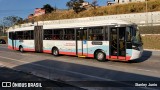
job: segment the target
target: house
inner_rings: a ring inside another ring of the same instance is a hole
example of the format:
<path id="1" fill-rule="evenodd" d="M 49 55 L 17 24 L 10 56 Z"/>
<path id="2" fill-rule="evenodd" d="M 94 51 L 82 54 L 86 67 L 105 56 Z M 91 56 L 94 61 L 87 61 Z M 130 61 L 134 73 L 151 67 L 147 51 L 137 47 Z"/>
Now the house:
<path id="1" fill-rule="evenodd" d="M 114 0 L 116 4 L 120 4 L 133 2 L 143 2 L 147 0 Z"/>
<path id="2" fill-rule="evenodd" d="M 41 8 L 36 8 L 34 12 L 34 16 L 39 16 L 45 14 L 45 9 Z"/>
<path id="3" fill-rule="evenodd" d="M 37 8 L 34 10 L 34 14 L 30 14 L 28 17 L 28 19 L 30 19 L 36 16 L 40 16 L 41 15 L 46 14 L 45 9 L 41 8 Z"/>

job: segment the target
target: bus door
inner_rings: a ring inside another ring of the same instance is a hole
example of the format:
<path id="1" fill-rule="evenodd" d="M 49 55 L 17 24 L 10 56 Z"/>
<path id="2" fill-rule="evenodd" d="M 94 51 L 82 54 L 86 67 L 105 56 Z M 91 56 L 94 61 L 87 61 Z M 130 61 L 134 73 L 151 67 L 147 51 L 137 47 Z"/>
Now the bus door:
<path id="1" fill-rule="evenodd" d="M 34 36 L 35 50 L 37 52 L 43 52 L 43 27 L 41 26 L 35 26 L 34 29 Z"/>
<path id="2" fill-rule="evenodd" d="M 113 59 L 118 60 L 126 60 L 126 27 L 112 27 L 114 28 L 110 28 L 110 52 L 109 59 L 112 59 L 115 60 Z"/>
<path id="3" fill-rule="evenodd" d="M 88 52 L 87 41 L 87 29 L 77 29 L 76 32 L 76 53 L 79 57 L 83 57 L 87 56 Z"/>

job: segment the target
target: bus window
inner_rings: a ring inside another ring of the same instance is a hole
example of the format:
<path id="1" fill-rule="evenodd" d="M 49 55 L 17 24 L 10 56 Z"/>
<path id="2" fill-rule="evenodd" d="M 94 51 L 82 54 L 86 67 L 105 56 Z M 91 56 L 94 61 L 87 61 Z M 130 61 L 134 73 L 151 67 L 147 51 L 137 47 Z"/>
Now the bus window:
<path id="1" fill-rule="evenodd" d="M 19 31 L 17 32 L 16 33 L 18 41 L 19 40 L 25 39 L 23 37 L 23 31 Z"/>
<path id="2" fill-rule="evenodd" d="M 108 40 L 108 27 L 106 27 L 105 32 L 105 40 Z"/>
<path id="3" fill-rule="evenodd" d="M 63 29 L 55 29 L 57 30 L 53 30 L 52 40 L 63 40 Z"/>
<path id="4" fill-rule="evenodd" d="M 75 40 L 75 32 L 74 34 L 75 30 L 73 29 L 64 29 L 64 40 Z"/>
<path id="5" fill-rule="evenodd" d="M 51 40 L 52 38 L 52 29 L 46 29 L 48 30 L 44 30 L 44 40 Z"/>
<path id="6" fill-rule="evenodd" d="M 30 39 L 32 39 L 33 41 L 34 37 L 34 31 L 32 29 L 30 32 Z"/>
<path id="7" fill-rule="evenodd" d="M 89 28 L 89 35 L 88 40 L 102 40 L 100 41 L 104 40 L 103 27 L 92 27 L 94 28 Z"/>
<path id="8" fill-rule="evenodd" d="M 10 32 L 9 33 L 9 39 L 12 39 L 12 34 L 14 33 Z"/>
<path id="9" fill-rule="evenodd" d="M 23 34 L 24 34 L 23 39 L 28 40 L 30 40 L 30 31 L 24 31 Z"/>
<path id="10" fill-rule="evenodd" d="M 127 42 L 131 42 L 131 32 L 132 28 L 130 27 L 126 27 L 126 40 Z"/>

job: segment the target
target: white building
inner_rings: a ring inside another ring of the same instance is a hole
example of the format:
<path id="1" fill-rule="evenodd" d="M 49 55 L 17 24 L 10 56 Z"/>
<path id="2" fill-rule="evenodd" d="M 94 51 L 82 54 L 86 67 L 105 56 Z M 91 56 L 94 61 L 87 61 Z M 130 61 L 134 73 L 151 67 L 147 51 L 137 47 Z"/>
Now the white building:
<path id="1" fill-rule="evenodd" d="M 114 0 L 115 2 L 116 3 L 120 4 L 133 2 L 142 2 L 147 0 Z"/>

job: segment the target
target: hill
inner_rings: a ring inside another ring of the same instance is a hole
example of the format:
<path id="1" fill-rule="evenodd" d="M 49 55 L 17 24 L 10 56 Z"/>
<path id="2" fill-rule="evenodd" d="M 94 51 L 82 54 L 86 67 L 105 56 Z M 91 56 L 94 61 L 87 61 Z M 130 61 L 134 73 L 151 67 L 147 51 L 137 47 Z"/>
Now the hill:
<path id="1" fill-rule="evenodd" d="M 36 21 L 54 20 L 64 19 L 79 18 L 83 17 L 100 16 L 107 15 L 122 14 L 133 13 L 137 13 L 146 12 L 146 9 L 148 12 L 159 11 L 160 11 L 160 0 L 151 0 L 147 2 L 147 9 L 146 8 L 146 2 L 128 3 L 130 4 L 118 4 L 107 6 L 103 6 L 95 8 L 97 9 L 91 8 L 89 9 L 81 12 L 77 14 L 78 13 L 76 13 L 72 10 L 65 10 L 61 11 L 59 10 L 55 12 L 49 13 L 51 14 L 47 14 L 40 16 L 36 17 L 35 20 Z"/>

